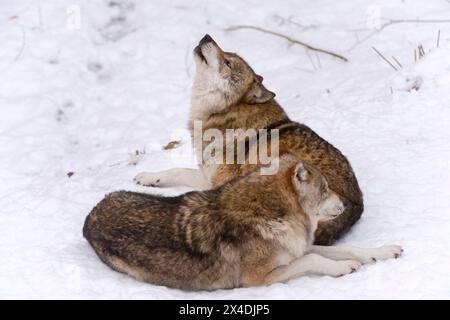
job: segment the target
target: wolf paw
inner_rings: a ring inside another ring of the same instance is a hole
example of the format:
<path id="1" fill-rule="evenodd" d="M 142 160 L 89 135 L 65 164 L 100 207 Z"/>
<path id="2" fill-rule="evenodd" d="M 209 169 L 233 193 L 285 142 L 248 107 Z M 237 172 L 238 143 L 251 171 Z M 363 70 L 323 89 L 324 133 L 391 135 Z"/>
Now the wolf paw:
<path id="1" fill-rule="evenodd" d="M 387 245 L 378 248 L 370 249 L 368 252 L 361 256 L 360 262 L 365 263 L 380 261 L 395 258 L 395 259 L 400 257 L 403 252 L 403 250 L 401 246 L 395 245 Z"/>
<path id="2" fill-rule="evenodd" d="M 154 187 L 162 187 L 161 183 L 161 179 L 160 178 L 159 179 L 157 174 L 145 172 L 141 172 L 135 176 L 133 180 L 139 185 Z"/>
<path id="3" fill-rule="evenodd" d="M 356 271 L 360 268 L 362 264 L 358 261 L 354 260 L 343 260 L 341 261 L 337 261 L 335 266 L 334 266 L 332 270 L 329 270 L 328 275 L 335 277 L 339 277 L 352 273 Z"/>

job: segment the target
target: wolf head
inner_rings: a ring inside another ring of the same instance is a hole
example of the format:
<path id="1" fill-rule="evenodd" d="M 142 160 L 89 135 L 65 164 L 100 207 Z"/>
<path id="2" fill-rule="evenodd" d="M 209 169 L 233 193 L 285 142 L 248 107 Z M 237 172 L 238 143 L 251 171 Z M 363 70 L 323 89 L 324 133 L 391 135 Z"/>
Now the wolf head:
<path id="1" fill-rule="evenodd" d="M 209 35 L 205 35 L 194 50 L 194 56 L 196 63 L 196 72 L 192 92 L 192 104 L 195 112 L 208 115 L 222 111 L 227 107 L 240 102 L 250 104 L 261 104 L 267 102 L 275 97 L 274 93 L 266 89 L 262 83 L 263 78 L 255 73 L 249 65 L 240 57 L 237 54 L 223 51 L 218 45 Z"/>
<path id="2" fill-rule="evenodd" d="M 295 189 L 299 198 L 299 201 L 305 213 L 317 219 L 323 220 L 332 219 L 341 214 L 344 210 L 344 206 L 336 193 L 329 189 L 328 184 L 324 176 L 317 169 L 302 162 L 297 162 L 291 178 Z"/>

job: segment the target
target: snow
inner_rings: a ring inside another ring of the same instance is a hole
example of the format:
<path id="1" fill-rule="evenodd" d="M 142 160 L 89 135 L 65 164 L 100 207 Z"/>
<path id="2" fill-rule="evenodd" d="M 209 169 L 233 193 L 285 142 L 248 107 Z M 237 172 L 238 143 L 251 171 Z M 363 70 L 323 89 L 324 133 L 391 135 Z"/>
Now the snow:
<path id="1" fill-rule="evenodd" d="M 379 32 L 369 29 L 378 13 L 382 19 L 449 19 L 450 7 L 449 1 L 376 1 L 372 0 L 346 1 L 199 1 L 89 0 L 51 1 L 16 0 L 0 2 L 0 258 L 0 298 L 117 299 L 349 299 L 450 298 L 450 146 L 450 23 L 405 23 L 389 25 Z M 225 50 L 238 52 L 263 76 L 267 87 L 277 93 L 277 98 L 292 118 L 308 125 L 339 148 L 351 161 L 365 196 L 365 211 L 361 221 L 339 242 L 369 247 L 387 244 L 401 244 L 405 250 L 403 258 L 365 266 L 354 274 L 339 278 L 305 277 L 268 287 L 190 293 L 142 283 L 111 270 L 101 263 L 82 236 L 81 230 L 85 217 L 96 203 L 108 192 L 123 189 L 172 195 L 187 191 L 183 188 L 159 190 L 137 186 L 131 180 L 139 171 L 154 171 L 193 164 L 185 131 L 194 66 L 191 50 L 205 33 L 211 34 Z M 339 52 L 349 59 L 348 63 L 289 44 L 286 40 L 252 30 L 225 32 L 223 28 L 240 24 L 253 25 L 280 32 L 321 47 Z M 373 51 L 372 45 L 389 59 L 393 56 L 404 66 L 397 73 Z M 182 149 L 163 151 L 162 146 L 178 136 L 185 142 Z M 414 62 L 414 49 L 423 44 L 426 55 Z M 78 29 L 76 11 L 80 9 L 80 24 Z M 437 45 L 438 29 L 441 33 L 439 49 Z M 418 91 L 410 83 L 420 83 Z"/>

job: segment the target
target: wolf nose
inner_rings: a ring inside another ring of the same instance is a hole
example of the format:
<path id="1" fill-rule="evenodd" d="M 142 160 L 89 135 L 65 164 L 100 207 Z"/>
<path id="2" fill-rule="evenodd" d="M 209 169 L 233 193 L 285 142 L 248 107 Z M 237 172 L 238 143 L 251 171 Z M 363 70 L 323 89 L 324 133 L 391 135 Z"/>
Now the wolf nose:
<path id="1" fill-rule="evenodd" d="M 210 35 L 208 34 L 206 34 L 200 41 L 200 45 L 206 43 L 212 42 L 214 41 Z"/>

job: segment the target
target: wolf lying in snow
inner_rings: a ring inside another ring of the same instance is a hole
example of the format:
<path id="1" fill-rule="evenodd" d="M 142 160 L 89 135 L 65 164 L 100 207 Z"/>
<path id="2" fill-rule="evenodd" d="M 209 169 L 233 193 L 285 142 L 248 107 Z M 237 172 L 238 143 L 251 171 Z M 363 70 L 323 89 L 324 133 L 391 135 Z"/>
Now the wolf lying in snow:
<path id="1" fill-rule="evenodd" d="M 102 261 L 114 269 L 127 274 L 139 280 L 161 285 L 188 290 L 208 290 L 265 285 L 284 281 L 307 274 L 341 276 L 355 271 L 363 264 L 399 256 L 403 250 L 398 246 L 384 246 L 379 248 L 367 249 L 345 246 L 334 246 L 328 247 L 313 245 L 318 219 L 325 220 L 343 211 L 343 205 L 336 193 L 330 189 L 324 176 L 314 167 L 290 154 L 285 154 L 280 158 L 278 174 L 262 176 L 255 171 L 230 180 L 215 189 L 204 191 L 193 191 L 177 197 L 163 197 L 139 193 L 120 191 L 109 194 L 95 207 L 86 219 L 83 231 L 84 235 Z"/>

